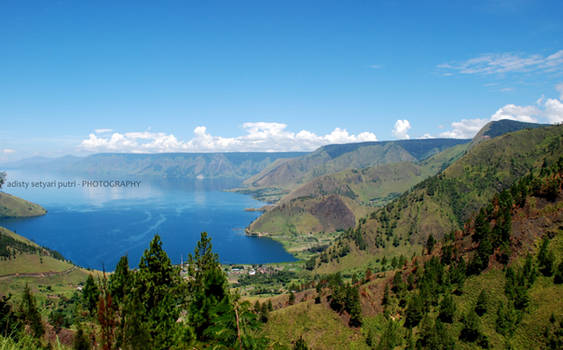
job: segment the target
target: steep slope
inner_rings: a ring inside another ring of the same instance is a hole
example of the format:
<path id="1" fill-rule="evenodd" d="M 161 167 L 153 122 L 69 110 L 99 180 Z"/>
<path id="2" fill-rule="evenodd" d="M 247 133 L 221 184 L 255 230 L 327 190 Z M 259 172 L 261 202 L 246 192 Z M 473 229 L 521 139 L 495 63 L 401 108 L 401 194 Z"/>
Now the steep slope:
<path id="1" fill-rule="evenodd" d="M 336 242 L 325 254 L 332 257 L 327 265 L 334 264 L 334 260 L 339 257 L 340 264 L 346 264 L 347 260 L 358 262 L 363 259 L 354 258 L 367 254 L 374 257 L 384 251 L 411 249 L 422 244 L 431 234 L 435 238 L 440 239 L 450 232 L 463 228 L 465 222 L 481 207 L 502 190 L 512 185 L 514 181 L 534 168 L 557 161 L 563 152 L 563 126 L 552 126 L 510 133 L 490 140 L 484 141 L 473 147 L 461 158 L 441 173 L 425 180 L 381 209 L 375 211 L 366 219 L 362 219 L 355 229 L 348 232 L 340 242 Z M 339 252 L 351 242 L 349 257 L 341 257 Z"/>
<path id="2" fill-rule="evenodd" d="M 297 158 L 279 162 L 276 166 L 270 167 L 245 181 L 245 185 L 251 188 L 275 188 L 292 189 L 311 180 L 316 177 L 349 169 L 371 167 L 383 164 L 421 160 L 452 146 L 469 142 L 469 140 L 447 139 L 430 139 L 426 140 L 410 140 L 375 142 L 324 146 L 312 153 Z"/>
<path id="3" fill-rule="evenodd" d="M 500 136 L 507 133 L 518 131 L 524 129 L 530 129 L 547 126 L 546 124 L 529 123 L 505 119 L 502 120 L 489 122 L 475 135 L 473 139 L 473 143 L 478 143 L 484 140 Z"/>
<path id="4" fill-rule="evenodd" d="M 7 193 L 0 192 L 0 217 L 27 217 L 40 216 L 46 213 L 45 209 L 39 205 L 25 200 Z"/>
<path id="5" fill-rule="evenodd" d="M 292 191 L 252 223 L 248 228 L 248 232 L 259 232 L 263 234 L 282 234 L 286 232 L 304 233 L 331 232 L 338 230 L 344 230 L 354 226 L 360 218 L 373 211 L 373 207 L 385 204 L 424 179 L 437 173 L 462 155 L 470 144 L 465 143 L 455 146 L 426 159 L 422 162 L 401 162 L 360 169 L 352 169 L 328 175 L 318 177 Z"/>
<path id="6" fill-rule="evenodd" d="M 563 343 L 563 158 L 559 153 L 556 160 L 533 169 L 485 204 L 477 215 L 473 215 L 464 228 L 431 245 L 427 244 L 424 251 L 411 259 L 402 256 L 399 263 L 380 262 L 356 274 L 351 285 L 358 289 L 361 307 L 362 321 L 361 329 L 353 327 L 346 328 L 349 314 L 347 310 L 338 311 L 336 300 L 343 297 L 331 281 L 339 280 L 340 286 L 344 284 L 339 274 L 320 277 L 311 289 L 300 292 L 297 296 L 298 304 L 274 312 L 264 332 L 284 345 L 301 338 L 320 349 L 344 349 L 361 345 L 357 336 L 362 336 L 370 348 L 408 348 L 415 343 L 418 348 L 439 349 L 505 348 L 524 349 L 539 348 L 560 349 Z M 320 343 L 316 333 L 307 330 L 319 328 L 323 319 L 339 319 L 341 323 L 333 322 L 330 327 L 341 334 L 347 334 L 348 343 L 344 344 L 327 334 Z M 296 324 L 308 325 L 304 328 L 292 326 Z M 318 318 L 319 313 L 327 316 Z M 308 314 L 303 309 L 312 310 Z"/>

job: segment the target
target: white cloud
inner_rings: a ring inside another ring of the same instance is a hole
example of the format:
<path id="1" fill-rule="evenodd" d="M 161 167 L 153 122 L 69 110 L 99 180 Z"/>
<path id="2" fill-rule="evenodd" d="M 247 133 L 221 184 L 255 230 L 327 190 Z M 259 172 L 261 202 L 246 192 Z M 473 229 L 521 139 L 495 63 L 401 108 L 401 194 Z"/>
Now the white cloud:
<path id="1" fill-rule="evenodd" d="M 462 119 L 461 121 L 455 122 L 451 124 L 452 129 L 441 133 L 440 134 L 441 137 L 452 138 L 460 138 L 464 139 L 473 137 L 489 120 L 485 119 Z"/>
<path id="2" fill-rule="evenodd" d="M 373 141 L 377 140 L 376 135 L 370 132 L 363 132 L 356 135 L 348 133 L 345 129 L 335 128 L 331 133 L 324 135 L 318 135 L 305 129 L 295 133 L 287 130 L 287 125 L 282 123 L 254 122 L 242 124 L 246 134 L 241 136 L 231 138 L 211 135 L 205 126 L 199 126 L 194 129 L 194 137 L 186 141 L 179 140 L 172 134 L 161 133 L 147 131 L 141 132 L 114 133 L 110 135 L 99 135 L 92 133 L 79 145 L 82 150 L 93 152 L 121 152 L 144 153 L 173 152 L 219 152 L 242 151 L 310 151 L 327 144 Z"/>
<path id="3" fill-rule="evenodd" d="M 497 121 L 503 119 L 517 120 L 518 121 L 535 123 L 539 121 L 533 116 L 538 116 L 542 112 L 535 106 L 517 106 L 513 104 L 509 104 L 499 109 L 491 116 L 490 121 Z"/>
<path id="4" fill-rule="evenodd" d="M 560 93 L 559 98 L 561 100 L 563 100 L 563 83 L 560 83 L 556 85 L 556 90 Z"/>
<path id="5" fill-rule="evenodd" d="M 563 50 L 560 50 L 550 55 L 544 56 L 537 54 L 525 56 L 523 55 L 512 53 L 486 54 L 463 61 L 459 62 L 454 62 L 439 64 L 438 68 L 451 72 L 457 72 L 463 74 L 479 74 L 484 75 L 497 74 L 501 74 L 513 72 L 525 72 L 538 71 L 551 72 L 559 70 L 563 67 Z"/>
<path id="6" fill-rule="evenodd" d="M 15 153 L 15 150 L 13 149 L 6 148 L 2 150 L 2 153 L 6 154 L 10 154 Z"/>
<path id="7" fill-rule="evenodd" d="M 375 64 L 368 66 L 373 69 L 381 69 L 382 67 L 382 65 Z"/>
<path id="8" fill-rule="evenodd" d="M 420 138 L 421 139 L 430 139 L 435 138 L 435 137 L 428 133 L 423 134 Z"/>
<path id="9" fill-rule="evenodd" d="M 499 109 L 488 119 L 465 119 L 451 124 L 451 130 L 445 131 L 439 135 L 443 137 L 462 138 L 472 138 L 488 121 L 495 121 L 503 119 L 507 119 L 519 121 L 536 123 L 547 122 L 553 124 L 563 123 L 563 104 L 559 99 L 553 98 L 546 98 L 543 96 L 536 101 L 536 105 L 523 106 L 519 106 L 512 104 L 508 104 Z M 563 96 L 563 86 L 560 84 L 555 87 Z"/>
<path id="10" fill-rule="evenodd" d="M 547 99 L 544 103 L 545 110 L 544 111 L 544 115 L 550 123 L 557 124 L 563 123 L 563 104 L 560 100 L 554 99 Z"/>
<path id="11" fill-rule="evenodd" d="M 103 129 L 96 129 L 94 130 L 96 134 L 100 134 L 112 132 L 114 130 L 110 129 L 106 129 L 102 128 Z"/>
<path id="12" fill-rule="evenodd" d="M 407 120 L 397 120 L 393 129 L 392 133 L 396 138 L 403 139 L 409 139 L 408 131 L 411 127 L 410 122 Z"/>

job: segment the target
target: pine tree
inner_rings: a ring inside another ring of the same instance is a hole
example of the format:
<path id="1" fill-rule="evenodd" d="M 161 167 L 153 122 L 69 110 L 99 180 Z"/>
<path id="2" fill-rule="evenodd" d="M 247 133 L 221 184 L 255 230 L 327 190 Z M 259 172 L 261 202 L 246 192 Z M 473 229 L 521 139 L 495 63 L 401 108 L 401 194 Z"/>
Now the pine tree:
<path id="1" fill-rule="evenodd" d="M 401 344 L 402 342 L 402 338 L 400 333 L 400 329 L 398 323 L 390 319 L 388 321 L 385 329 L 376 348 L 377 350 L 381 350 L 392 349 Z"/>
<path id="2" fill-rule="evenodd" d="M 563 283 L 563 260 L 558 266 L 556 272 L 555 271 L 554 282 L 555 284 L 559 284 Z"/>
<path id="3" fill-rule="evenodd" d="M 476 302 L 475 311 L 479 316 L 481 316 L 486 313 L 487 310 L 488 296 L 485 290 L 483 289 L 479 295 Z"/>
<path id="4" fill-rule="evenodd" d="M 382 305 L 388 305 L 390 301 L 390 293 L 389 286 L 387 283 L 385 286 L 384 293 L 382 299 Z"/>
<path id="5" fill-rule="evenodd" d="M 45 330 L 41 319 L 41 315 L 37 307 L 35 298 L 32 294 L 30 289 L 27 283 L 24 289 L 20 306 L 20 317 L 24 322 L 24 323 L 30 327 L 33 336 L 37 338 L 41 337 L 45 332 Z"/>
<path id="6" fill-rule="evenodd" d="M 511 305 L 511 304 L 506 305 L 501 302 L 497 311 L 497 318 L 495 322 L 496 326 L 495 328 L 498 333 L 506 336 L 510 335 L 514 332 L 518 319 L 517 313 Z"/>
<path id="7" fill-rule="evenodd" d="M 539 270 L 543 275 L 548 277 L 553 274 L 553 267 L 555 258 L 552 250 L 548 250 L 548 246 L 549 242 L 548 238 L 544 238 L 537 257 Z"/>
<path id="8" fill-rule="evenodd" d="M 290 291 L 289 297 L 288 301 L 290 305 L 293 305 L 295 302 L 295 293 L 294 295 L 293 291 Z"/>
<path id="9" fill-rule="evenodd" d="M 474 342 L 478 340 L 481 335 L 479 327 L 480 323 L 478 315 L 476 314 L 474 310 L 470 310 L 467 315 L 463 318 L 463 327 L 460 334 L 459 338 L 464 341 L 469 342 Z"/>
<path id="10" fill-rule="evenodd" d="M 449 295 L 445 295 L 440 304 L 439 314 L 439 318 L 442 322 L 451 323 L 453 322 L 455 315 L 455 308 L 456 310 L 455 304 L 453 298 Z"/>
<path id="11" fill-rule="evenodd" d="M 433 249 L 436 242 L 432 234 L 431 233 L 428 237 L 426 244 L 426 247 L 428 254 L 431 254 Z"/>
<path id="12" fill-rule="evenodd" d="M 420 294 L 416 294 L 409 300 L 406 312 L 405 326 L 408 328 L 412 328 L 418 325 L 424 314 L 424 302 Z"/>
<path id="13" fill-rule="evenodd" d="M 92 275 L 89 275 L 82 291 L 83 297 L 83 301 L 84 305 L 93 317 L 97 309 L 97 305 L 99 296 L 99 290 L 96 284 Z"/>
<path id="14" fill-rule="evenodd" d="M 223 316 L 232 315 L 232 308 L 229 298 L 230 297 L 226 277 L 220 267 L 217 254 L 213 253 L 211 241 L 206 232 L 202 232 L 200 240 L 197 244 L 193 256 L 191 253 L 188 258 L 189 266 L 189 274 L 192 279 L 190 283 L 191 298 L 189 308 L 189 318 L 190 324 L 194 327 L 197 338 L 201 340 L 211 339 L 214 335 L 207 330 L 214 324 L 214 320 Z"/>
<path id="15" fill-rule="evenodd" d="M 131 284 L 131 277 L 129 269 L 129 265 L 127 256 L 122 256 L 116 266 L 114 273 L 110 275 L 108 288 L 110 293 L 114 299 L 118 302 L 122 301 L 126 295 L 130 292 Z"/>
<path id="16" fill-rule="evenodd" d="M 163 249 L 159 235 L 155 235 L 149 246 L 141 258 L 135 280 L 134 294 L 135 308 L 129 311 L 136 313 L 141 324 L 140 326 L 148 333 L 152 349 L 167 349 L 173 344 L 175 334 L 178 330 L 179 324 L 176 322 L 179 316 L 179 307 L 180 301 L 177 295 L 180 284 L 178 271 L 174 269 L 168 256 Z"/>

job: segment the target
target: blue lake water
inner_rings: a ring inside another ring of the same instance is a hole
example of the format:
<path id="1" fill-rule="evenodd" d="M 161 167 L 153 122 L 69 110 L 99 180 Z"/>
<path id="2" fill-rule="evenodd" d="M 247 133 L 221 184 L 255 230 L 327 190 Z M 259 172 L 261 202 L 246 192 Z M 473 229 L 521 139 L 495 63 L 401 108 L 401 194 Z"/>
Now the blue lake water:
<path id="1" fill-rule="evenodd" d="M 173 263 L 178 263 L 193 251 L 202 231 L 208 232 L 212 239 L 213 250 L 218 253 L 221 263 L 250 263 L 255 264 L 294 261 L 294 257 L 287 253 L 279 243 L 267 238 L 248 237 L 244 233 L 244 228 L 259 216 L 259 212 L 247 212 L 244 208 L 257 208 L 265 204 L 245 195 L 222 191 L 227 187 L 233 186 L 236 182 L 230 181 L 187 180 L 183 181 L 151 181 L 135 178 L 130 179 L 142 181 L 138 188 L 87 188 L 79 186 L 71 188 L 28 188 L 3 186 L 3 191 L 42 205 L 49 212 L 44 216 L 25 219 L 0 219 L 1 225 L 42 245 L 58 251 L 68 259 L 81 266 L 112 271 L 122 255 L 128 255 L 131 267 L 137 266 L 141 256 L 156 232 L 163 240 L 163 246 Z M 76 181 L 79 185 L 84 178 L 79 177 L 71 178 L 55 175 L 33 174 L 10 171 L 7 181 Z"/>

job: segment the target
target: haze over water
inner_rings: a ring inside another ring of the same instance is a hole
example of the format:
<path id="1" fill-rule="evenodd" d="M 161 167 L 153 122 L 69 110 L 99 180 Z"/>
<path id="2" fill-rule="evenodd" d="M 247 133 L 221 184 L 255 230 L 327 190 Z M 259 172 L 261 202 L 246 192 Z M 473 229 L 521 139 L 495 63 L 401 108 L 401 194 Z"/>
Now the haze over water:
<path id="1" fill-rule="evenodd" d="M 193 251 L 202 231 L 207 231 L 212 238 L 213 248 L 223 263 L 265 263 L 291 261 L 295 260 L 279 243 L 267 238 L 247 237 L 243 229 L 261 214 L 257 212 L 248 212 L 244 209 L 260 207 L 265 204 L 245 195 L 222 191 L 236 185 L 236 181 L 185 180 L 181 181 L 152 181 L 132 177 L 115 180 L 142 180 L 141 185 L 137 188 L 45 188 L 2 187 L 4 191 L 41 205 L 49 212 L 44 216 L 25 219 L 0 219 L 0 224 L 39 244 L 58 251 L 78 265 L 91 268 L 113 270 L 121 255 L 128 255 L 131 267 L 137 266 L 141 256 L 156 232 L 160 235 L 165 249 L 173 263 L 178 263 Z M 9 171 L 7 181 L 74 181 L 81 183 L 82 179 L 97 180 L 90 177 L 70 177 Z"/>

